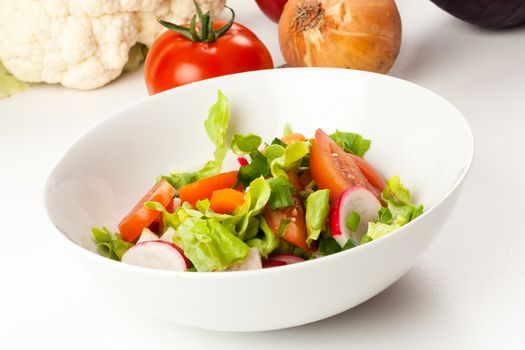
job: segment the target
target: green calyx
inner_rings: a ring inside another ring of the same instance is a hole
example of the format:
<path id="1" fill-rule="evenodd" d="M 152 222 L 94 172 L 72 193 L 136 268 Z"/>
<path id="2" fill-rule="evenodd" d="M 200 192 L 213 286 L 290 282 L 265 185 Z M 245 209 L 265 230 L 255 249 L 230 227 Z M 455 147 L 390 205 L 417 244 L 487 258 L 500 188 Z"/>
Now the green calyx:
<path id="1" fill-rule="evenodd" d="M 234 23 L 235 18 L 235 14 L 234 10 L 226 6 L 231 11 L 232 15 L 231 19 L 225 25 L 214 31 L 213 24 L 213 19 L 209 11 L 203 13 L 196 0 L 193 0 L 196 10 L 196 14 L 192 17 L 189 28 L 181 26 L 159 19 L 159 23 L 168 29 L 184 36 L 193 42 L 212 43 L 228 31 Z M 197 17 L 200 24 L 200 30 L 197 30 Z"/>

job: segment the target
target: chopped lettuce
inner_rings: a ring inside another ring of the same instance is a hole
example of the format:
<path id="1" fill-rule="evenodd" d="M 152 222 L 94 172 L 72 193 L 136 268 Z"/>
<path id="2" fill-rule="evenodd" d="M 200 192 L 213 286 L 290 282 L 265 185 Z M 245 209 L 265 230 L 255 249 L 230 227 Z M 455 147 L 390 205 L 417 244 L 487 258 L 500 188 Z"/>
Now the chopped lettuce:
<path id="1" fill-rule="evenodd" d="M 379 221 L 374 223 L 369 223 L 367 232 L 362 238 L 361 243 L 365 243 L 384 236 L 394 231 L 422 214 L 424 209 L 423 205 L 417 206 L 411 202 L 411 195 L 409 190 L 402 185 L 398 176 L 393 176 L 387 183 L 381 196 L 383 201 L 387 204 L 387 208 L 381 208 L 379 212 Z"/>
<path id="2" fill-rule="evenodd" d="M 343 148 L 345 152 L 349 152 L 362 158 L 366 152 L 367 152 L 371 145 L 371 141 L 367 139 L 364 139 L 361 135 L 353 133 L 347 132 L 342 132 L 338 130 L 336 132 L 330 135 L 330 136 L 339 146 Z"/>
<path id="3" fill-rule="evenodd" d="M 253 247 L 257 248 L 261 256 L 266 259 L 277 247 L 279 243 L 279 239 L 278 238 L 269 227 L 267 223 L 263 217 L 261 217 L 259 226 L 261 231 L 262 231 L 263 235 L 262 237 L 258 237 L 247 240 L 246 242 L 249 247 Z"/>
<path id="4" fill-rule="evenodd" d="M 10 97 L 11 96 L 22 92 L 29 88 L 30 84 L 19 80 L 11 74 L 8 71 L 4 66 L 0 60 L 0 98 Z"/>
<path id="5" fill-rule="evenodd" d="M 172 173 L 168 176 L 161 176 L 160 178 L 168 181 L 171 185 L 177 189 L 190 183 L 216 174 L 220 172 L 225 157 L 228 149 L 227 144 L 227 130 L 229 118 L 229 105 L 227 97 L 219 89 L 216 103 L 210 107 L 208 117 L 204 123 L 209 139 L 213 142 L 216 147 L 214 153 L 214 160 L 207 162 L 199 171 L 188 173 Z"/>
<path id="6" fill-rule="evenodd" d="M 282 146 L 277 144 L 270 144 L 264 151 L 264 155 L 267 159 L 270 164 L 273 160 L 274 160 L 280 157 L 284 154 L 285 147 Z"/>
<path id="7" fill-rule="evenodd" d="M 240 156 L 251 153 L 257 151 L 262 142 L 262 138 L 259 136 L 249 133 L 251 134 L 245 135 L 239 134 L 235 134 L 231 143 L 231 149 L 235 154 Z"/>
<path id="8" fill-rule="evenodd" d="M 271 194 L 268 203 L 272 210 L 276 210 L 286 208 L 292 206 L 294 203 L 293 193 L 295 192 L 294 188 L 287 179 L 281 176 L 273 177 L 266 181 L 270 184 Z"/>
<path id="9" fill-rule="evenodd" d="M 121 261 L 123 254 L 134 245 L 121 239 L 120 235 L 111 233 L 106 227 L 99 228 L 95 227 L 92 230 L 92 234 L 97 244 L 97 250 L 100 255 L 107 257 L 111 259 Z"/>
<path id="10" fill-rule="evenodd" d="M 182 248 L 186 256 L 193 264 L 198 272 L 204 272 L 223 270 L 234 264 L 241 262 L 246 258 L 250 251 L 249 247 L 229 230 L 219 222 L 214 219 L 208 219 L 190 218 L 183 221 L 176 231 L 173 237 L 174 243 Z"/>
<path id="11" fill-rule="evenodd" d="M 259 214 L 267 203 L 271 194 L 271 188 L 267 181 L 263 177 L 259 177 L 250 183 L 249 189 L 245 195 L 245 202 L 235 210 L 234 215 L 229 219 L 224 220 L 225 224 L 234 224 L 236 233 L 240 239 L 244 239 L 251 218 Z"/>
<path id="12" fill-rule="evenodd" d="M 300 166 L 303 159 L 305 157 L 309 154 L 309 142 L 305 141 L 304 142 L 298 141 L 287 145 L 282 156 L 274 159 L 271 163 L 270 168 L 271 172 L 274 177 L 282 176 L 288 178 L 286 171 L 296 168 Z"/>
<path id="13" fill-rule="evenodd" d="M 330 190 L 319 190 L 309 195 L 306 201 L 306 226 L 308 234 L 307 241 L 308 246 L 315 240 L 319 238 L 320 233 L 326 229 L 326 223 L 330 209 L 329 198 L 329 194 Z"/>

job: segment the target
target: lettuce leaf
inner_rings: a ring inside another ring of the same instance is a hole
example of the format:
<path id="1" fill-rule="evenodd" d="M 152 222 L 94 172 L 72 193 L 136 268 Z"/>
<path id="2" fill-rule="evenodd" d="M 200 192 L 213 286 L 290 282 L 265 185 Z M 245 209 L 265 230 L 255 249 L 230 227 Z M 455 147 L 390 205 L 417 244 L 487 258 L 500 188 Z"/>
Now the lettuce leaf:
<path id="1" fill-rule="evenodd" d="M 361 243 L 365 243 L 382 237 L 396 230 L 414 219 L 423 213 L 424 209 L 423 205 L 416 205 L 411 202 L 411 195 L 409 190 L 402 185 L 398 176 L 393 176 L 387 183 L 381 196 L 383 201 L 387 204 L 387 208 L 381 208 L 379 212 L 379 221 L 375 223 L 369 223 L 367 232 L 362 238 Z"/>
<path id="2" fill-rule="evenodd" d="M 271 190 L 271 194 L 268 203 L 272 210 L 276 210 L 286 208 L 292 206 L 294 203 L 293 193 L 296 192 L 294 188 L 287 179 L 281 176 L 277 176 L 279 177 L 274 177 L 267 180 L 270 186 Z"/>
<path id="3" fill-rule="evenodd" d="M 271 193 L 271 188 L 267 181 L 264 177 L 260 177 L 251 182 L 248 190 L 245 195 L 245 200 L 244 204 L 236 209 L 233 216 L 224 220 L 226 226 L 230 225 L 235 227 L 235 232 L 240 239 L 244 240 L 247 229 L 250 222 L 250 218 L 257 216 L 262 210 L 269 200 Z"/>
<path id="4" fill-rule="evenodd" d="M 339 146 L 343 148 L 345 152 L 349 152 L 362 158 L 366 152 L 367 152 L 371 145 L 371 141 L 367 139 L 364 139 L 361 135 L 353 133 L 347 132 L 342 132 L 338 130 L 336 132 L 330 135 L 330 136 Z"/>
<path id="5" fill-rule="evenodd" d="M 253 247 L 257 248 L 261 256 L 266 259 L 277 247 L 279 243 L 279 239 L 278 238 L 269 227 L 267 223 L 263 217 L 261 217 L 259 227 L 263 234 L 263 236 L 250 239 L 245 242 L 249 247 Z"/>
<path id="6" fill-rule="evenodd" d="M 305 157 L 309 154 L 309 147 L 310 145 L 308 141 L 301 142 L 299 141 L 287 145 L 282 156 L 274 159 L 271 163 L 270 168 L 271 172 L 274 177 L 282 176 L 288 180 L 288 177 L 286 171 L 296 168 L 300 166 L 303 159 Z"/>
<path id="7" fill-rule="evenodd" d="M 241 156 L 247 154 L 257 151 L 262 142 L 262 138 L 260 136 L 249 133 L 248 135 L 236 134 L 234 135 L 230 146 L 234 154 Z"/>
<path id="8" fill-rule="evenodd" d="M 210 219 L 188 218 L 178 228 L 173 237 L 174 243 L 182 248 L 186 256 L 193 264 L 198 272 L 205 272 L 223 270 L 234 264 L 241 262 L 246 258 L 250 251 L 249 247 L 229 230 L 219 222 L 214 219 Z"/>
<path id="9" fill-rule="evenodd" d="M 204 123 L 209 139 L 213 142 L 216 147 L 214 153 L 214 160 L 209 161 L 199 170 L 195 172 L 185 173 L 180 173 L 174 172 L 167 176 L 160 176 L 160 179 L 164 179 L 177 189 L 190 183 L 219 173 L 228 149 L 227 144 L 227 131 L 229 119 L 229 103 L 227 97 L 223 94 L 221 90 L 218 90 L 217 102 L 210 107 L 208 117 Z"/>
<path id="10" fill-rule="evenodd" d="M 22 92 L 29 88 L 30 84 L 19 80 L 11 74 L 8 71 L 4 66 L 0 60 L 0 98 L 10 97 L 11 96 Z"/>
<path id="11" fill-rule="evenodd" d="M 319 238 L 320 233 L 326 229 L 326 223 L 330 209 L 329 198 L 329 190 L 319 190 L 309 195 L 306 201 L 306 225 L 308 236 L 306 241 L 308 245 Z"/>
<path id="12" fill-rule="evenodd" d="M 196 202 L 197 209 L 193 209 L 189 203 L 184 203 L 172 214 L 166 211 L 164 207 L 159 203 L 153 202 L 146 202 L 145 207 L 163 212 L 163 217 L 164 227 L 172 227 L 176 229 L 188 218 L 212 219 L 218 221 L 242 240 L 246 240 L 252 238 L 257 234 L 256 230 L 258 225 L 255 217 L 259 214 L 267 203 L 271 193 L 271 188 L 267 181 L 262 176 L 251 182 L 249 187 L 245 194 L 245 202 L 234 211 L 233 215 L 216 213 L 211 210 L 207 199 Z"/>
<path id="13" fill-rule="evenodd" d="M 97 244 L 97 250 L 100 255 L 107 257 L 114 260 L 121 261 L 123 254 L 134 245 L 123 240 L 122 240 L 119 234 L 113 234 L 105 227 L 100 228 L 94 227 L 92 230 L 92 235 L 94 239 Z"/>

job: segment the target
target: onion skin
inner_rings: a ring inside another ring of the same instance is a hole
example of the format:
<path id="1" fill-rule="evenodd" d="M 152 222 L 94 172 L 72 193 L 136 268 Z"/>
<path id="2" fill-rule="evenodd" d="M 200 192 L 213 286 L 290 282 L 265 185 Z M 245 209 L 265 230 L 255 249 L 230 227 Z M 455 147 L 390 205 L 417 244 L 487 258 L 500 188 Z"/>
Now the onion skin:
<path id="1" fill-rule="evenodd" d="M 394 63 L 399 53 L 401 42 L 401 21 L 397 7 L 393 0 L 289 0 L 285 7 L 279 23 L 279 40 L 282 53 L 289 67 L 331 67 L 356 69 L 382 73 L 387 73 Z"/>

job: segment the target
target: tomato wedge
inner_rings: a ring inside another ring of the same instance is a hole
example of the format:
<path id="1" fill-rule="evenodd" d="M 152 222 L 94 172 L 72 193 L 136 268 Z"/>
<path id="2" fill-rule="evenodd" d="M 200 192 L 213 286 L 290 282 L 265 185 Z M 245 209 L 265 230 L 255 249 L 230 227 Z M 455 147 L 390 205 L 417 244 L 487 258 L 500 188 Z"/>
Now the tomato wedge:
<path id="1" fill-rule="evenodd" d="M 304 187 L 296 171 L 295 171 L 292 170 L 287 172 L 288 179 L 290 183 L 295 189 L 298 193 L 299 192 L 304 190 Z"/>
<path id="2" fill-rule="evenodd" d="M 381 191 L 368 180 L 359 167 L 354 157 L 346 152 L 339 146 L 321 129 L 317 129 L 310 151 L 310 167 L 312 178 L 320 189 L 330 189 L 330 198 L 332 202 L 336 201 L 342 192 L 350 186 L 359 185 L 369 189 L 373 193 L 379 197 Z"/>
<path id="3" fill-rule="evenodd" d="M 237 181 L 237 171 L 228 172 L 219 174 L 206 178 L 197 181 L 184 186 L 179 189 L 179 196 L 182 202 L 188 202 L 194 206 L 198 200 L 206 199 L 210 199 L 214 191 L 226 188 L 232 188 Z"/>
<path id="4" fill-rule="evenodd" d="M 372 185 L 374 186 L 382 192 L 386 186 L 386 182 L 383 176 L 375 169 L 371 163 L 362 158 L 352 154 L 349 154 L 355 161 L 357 165 L 361 171 Z"/>
<path id="5" fill-rule="evenodd" d="M 177 192 L 166 180 L 161 180 L 154 185 L 140 200 L 126 216 L 121 221 L 118 226 L 121 235 L 124 240 L 128 242 L 131 242 L 138 238 L 144 229 L 150 225 L 161 216 L 160 212 L 153 210 L 144 207 L 144 203 L 151 201 L 157 202 L 167 208 Z"/>
<path id="6" fill-rule="evenodd" d="M 305 212 L 301 200 L 296 195 L 294 198 L 295 205 L 281 210 L 273 210 L 267 205 L 263 211 L 263 215 L 270 229 L 276 234 L 278 234 L 279 227 L 281 223 L 281 220 L 289 220 L 282 237 L 286 241 L 310 253 L 313 250 L 306 244 L 307 234 L 305 216 Z"/>

